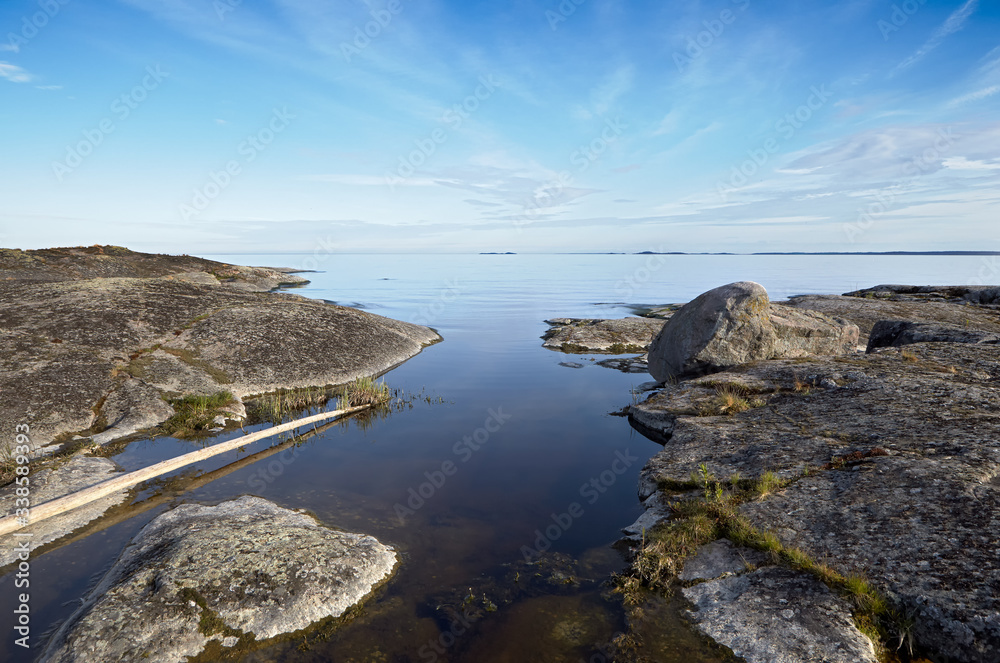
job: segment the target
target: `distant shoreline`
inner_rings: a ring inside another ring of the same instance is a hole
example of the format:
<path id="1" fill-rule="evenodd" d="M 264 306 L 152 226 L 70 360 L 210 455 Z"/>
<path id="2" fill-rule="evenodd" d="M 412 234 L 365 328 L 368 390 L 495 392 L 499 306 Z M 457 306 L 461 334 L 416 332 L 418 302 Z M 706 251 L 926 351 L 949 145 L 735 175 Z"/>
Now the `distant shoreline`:
<path id="1" fill-rule="evenodd" d="M 822 255 L 847 256 L 932 256 L 936 255 L 943 256 L 1000 256 L 1000 251 L 893 251 L 871 252 L 772 252 L 737 253 L 725 252 L 709 253 L 664 252 L 644 251 L 634 255 L 789 255 L 817 256 Z"/>
<path id="2" fill-rule="evenodd" d="M 820 256 L 824 255 L 841 256 L 1000 256 L 1000 251 L 889 251 L 867 252 L 755 252 L 751 253 L 731 252 L 667 252 L 645 251 L 638 252 L 620 251 L 616 252 L 604 251 L 540 252 L 426 252 L 416 253 L 394 252 L 378 252 L 356 251 L 358 252 L 330 253 L 331 256 L 344 255 L 466 255 L 582 255 L 679 255 L 702 256 L 709 255 L 732 256 Z M 223 252 L 205 251 L 203 255 L 216 256 L 297 256 L 314 255 L 311 251 L 291 252 L 283 251 Z M 323 271 L 288 268 L 289 273 Z"/>

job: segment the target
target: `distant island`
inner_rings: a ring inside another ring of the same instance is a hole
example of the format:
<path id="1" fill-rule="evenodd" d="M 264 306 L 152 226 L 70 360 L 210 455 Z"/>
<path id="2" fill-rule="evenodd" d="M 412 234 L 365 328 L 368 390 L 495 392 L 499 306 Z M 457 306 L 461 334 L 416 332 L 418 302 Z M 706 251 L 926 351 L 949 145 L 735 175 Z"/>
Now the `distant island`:
<path id="1" fill-rule="evenodd" d="M 745 254 L 722 252 L 715 252 L 711 253 L 703 252 L 699 253 L 643 251 L 633 255 L 841 255 L 845 256 L 852 255 L 865 256 L 863 255 L 880 256 L 898 255 L 907 256 L 928 256 L 932 255 L 951 256 L 993 256 L 1000 255 L 1000 251 L 892 251 L 870 252 L 760 252 Z"/>
<path id="2" fill-rule="evenodd" d="M 481 252 L 480 255 L 517 255 L 516 253 L 512 252 Z"/>

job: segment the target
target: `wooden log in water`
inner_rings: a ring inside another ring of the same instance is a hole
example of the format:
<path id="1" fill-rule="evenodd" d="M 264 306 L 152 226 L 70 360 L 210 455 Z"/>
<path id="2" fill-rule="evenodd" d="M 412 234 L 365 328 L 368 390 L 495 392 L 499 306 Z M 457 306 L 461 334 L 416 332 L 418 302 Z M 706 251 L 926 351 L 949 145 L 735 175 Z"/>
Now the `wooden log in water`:
<path id="1" fill-rule="evenodd" d="M 245 445 L 249 443 L 295 429 L 302 426 L 348 415 L 371 407 L 369 404 L 321 413 L 269 428 L 192 452 L 116 477 L 79 491 L 30 508 L 30 517 L 26 524 L 13 514 L 0 519 L 0 537 L 45 519 L 61 514 L 142 482 Z"/>

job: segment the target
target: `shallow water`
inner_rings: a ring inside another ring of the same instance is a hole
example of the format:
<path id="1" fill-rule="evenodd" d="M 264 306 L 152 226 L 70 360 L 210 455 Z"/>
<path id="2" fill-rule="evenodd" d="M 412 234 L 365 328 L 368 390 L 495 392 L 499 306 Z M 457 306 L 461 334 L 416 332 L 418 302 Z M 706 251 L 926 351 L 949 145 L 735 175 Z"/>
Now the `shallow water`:
<path id="1" fill-rule="evenodd" d="M 596 366 L 588 354 L 570 358 L 583 368 L 559 366 L 567 357 L 540 347 L 545 319 L 555 317 L 618 317 L 629 314 L 627 306 L 683 302 L 711 287 L 737 280 L 758 280 L 776 298 L 809 292 L 838 293 L 879 283 L 972 283 L 993 258 L 948 257 L 520 255 L 516 256 L 211 256 L 206 257 L 242 264 L 319 268 L 297 294 L 360 306 L 373 313 L 428 324 L 445 339 L 385 375 L 391 387 L 428 397 L 365 427 L 335 425 L 294 448 L 263 457 L 248 457 L 269 447 L 267 441 L 211 459 L 137 495 L 133 509 L 121 509 L 88 527 L 89 535 L 36 552 L 32 559 L 32 637 L 70 614 L 93 577 L 107 569 L 128 539 L 153 517 L 180 502 L 214 503 L 250 492 L 289 507 L 309 509 L 329 526 L 369 533 L 401 550 L 402 563 L 395 578 L 351 621 L 334 630 L 247 654 L 245 661 L 557 661 L 602 660 L 597 647 L 625 627 L 620 608 L 607 599 L 603 581 L 623 564 L 611 545 L 641 511 L 636 495 L 638 471 L 659 447 L 610 414 L 630 401 L 629 389 L 649 379 Z M 655 656 L 660 661 L 717 661 L 718 656 L 669 616 Z M 128 471 L 198 447 L 198 443 L 165 439 L 137 441 L 114 459 Z M 534 568 L 524 565 L 524 547 L 534 547 L 547 527 L 554 536 L 546 563 Z M 0 658 L 30 660 L 5 637 Z M 13 595 L 11 573 L 0 578 L 0 595 Z M 0 611 L 0 629 L 10 634 L 11 612 Z M 454 621 L 464 610 L 476 614 L 467 624 Z M 440 472 L 448 461 L 456 468 L 450 477 Z M 575 502 L 579 517 L 565 517 Z"/>

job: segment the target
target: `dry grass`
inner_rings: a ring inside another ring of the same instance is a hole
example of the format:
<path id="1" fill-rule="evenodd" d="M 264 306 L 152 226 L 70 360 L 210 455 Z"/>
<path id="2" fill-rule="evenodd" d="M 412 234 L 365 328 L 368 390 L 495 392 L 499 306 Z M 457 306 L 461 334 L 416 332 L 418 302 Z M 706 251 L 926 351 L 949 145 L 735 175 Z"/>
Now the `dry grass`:
<path id="1" fill-rule="evenodd" d="M 745 386 L 738 383 L 722 383 L 713 385 L 715 390 L 715 395 L 699 404 L 697 411 L 698 416 L 713 416 L 726 415 L 731 416 L 757 407 L 761 407 L 766 404 L 762 399 L 754 397 L 754 392 Z"/>

